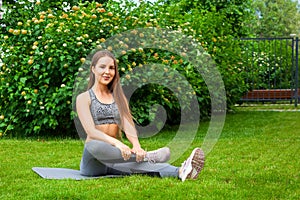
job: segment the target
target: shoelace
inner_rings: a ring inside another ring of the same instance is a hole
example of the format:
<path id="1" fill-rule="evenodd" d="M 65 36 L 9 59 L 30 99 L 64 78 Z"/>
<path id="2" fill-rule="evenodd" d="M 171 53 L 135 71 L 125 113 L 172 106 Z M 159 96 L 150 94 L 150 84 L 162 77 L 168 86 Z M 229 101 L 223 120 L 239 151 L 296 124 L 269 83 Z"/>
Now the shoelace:
<path id="1" fill-rule="evenodd" d="M 182 170 L 183 168 L 183 171 L 186 171 L 186 164 L 188 160 L 189 159 L 185 160 L 181 165 Z"/>
<path id="2" fill-rule="evenodd" d="M 153 152 L 149 154 L 148 153 L 146 157 L 148 162 L 151 164 L 155 164 L 156 162 L 156 160 L 157 152 Z"/>

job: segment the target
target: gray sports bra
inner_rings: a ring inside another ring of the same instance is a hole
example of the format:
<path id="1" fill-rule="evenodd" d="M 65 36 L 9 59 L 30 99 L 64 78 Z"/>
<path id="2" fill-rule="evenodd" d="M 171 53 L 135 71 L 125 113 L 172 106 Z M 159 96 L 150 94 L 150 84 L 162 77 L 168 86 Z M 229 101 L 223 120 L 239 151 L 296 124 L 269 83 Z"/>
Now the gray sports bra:
<path id="1" fill-rule="evenodd" d="M 91 88 L 89 91 L 91 101 L 90 109 L 95 125 L 108 124 L 120 124 L 120 118 L 119 111 L 115 102 L 108 104 L 101 103 L 97 98 L 95 94 Z"/>

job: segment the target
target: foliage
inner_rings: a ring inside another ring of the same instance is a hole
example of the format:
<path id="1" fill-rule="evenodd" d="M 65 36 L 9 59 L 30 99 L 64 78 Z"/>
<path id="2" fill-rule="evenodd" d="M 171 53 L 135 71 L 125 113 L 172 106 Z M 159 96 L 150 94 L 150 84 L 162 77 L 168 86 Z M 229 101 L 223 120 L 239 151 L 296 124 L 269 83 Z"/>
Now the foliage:
<path id="1" fill-rule="evenodd" d="M 290 0 L 253 0 L 253 6 L 257 13 L 257 18 L 248 25 L 252 27 L 254 35 L 261 37 L 282 37 L 280 36 L 288 37 L 292 34 L 299 34 L 300 16 L 298 5 L 298 1 Z"/>
<path id="2" fill-rule="evenodd" d="M 160 18 L 164 18 L 164 24 L 170 26 L 174 29 L 178 29 L 187 34 L 191 34 L 200 41 L 202 46 L 211 56 L 216 63 L 223 78 L 226 90 L 228 108 L 231 107 L 240 97 L 246 90 L 243 78 L 240 73 L 241 69 L 238 63 L 242 63 L 241 51 L 239 43 L 236 39 L 250 34 L 251 30 L 246 25 L 248 21 L 252 19 L 252 11 L 250 8 L 250 1 L 230 1 L 230 3 L 221 1 L 203 1 L 199 4 L 198 1 L 190 1 L 184 0 L 166 7 L 165 7 Z M 206 89 L 204 81 L 198 82 L 199 78 L 188 80 L 194 83 L 191 85 L 198 85 L 198 89 L 195 90 L 198 96 L 205 98 L 199 100 L 200 106 L 201 108 L 209 106 L 208 97 L 209 95 Z"/>
<path id="3" fill-rule="evenodd" d="M 242 41 L 242 53 L 243 61 L 239 64 L 241 64 L 242 72 L 248 87 L 250 90 L 257 89 L 288 89 L 292 87 L 292 82 L 291 84 L 293 67 L 292 52 L 291 44 L 293 40 L 288 38 L 286 39 L 276 40 L 258 39 L 250 39 Z"/>
<path id="4" fill-rule="evenodd" d="M 34 133 L 45 132 L 43 133 L 52 132 L 58 134 L 67 134 L 74 133 L 73 123 L 71 121 L 71 102 L 74 79 L 79 67 L 85 59 L 91 48 L 93 48 L 103 40 L 113 34 L 114 29 L 110 30 L 110 26 L 114 23 L 119 23 L 99 4 L 82 4 L 79 6 L 64 5 L 65 9 L 50 9 L 54 4 L 48 1 L 44 2 L 38 2 L 35 3 L 27 2 L 23 4 L 14 3 L 14 9 L 10 9 L 5 16 L 6 31 L 1 35 L 1 39 L 5 41 L 1 47 L 5 53 L 2 58 L 4 64 L 1 68 L 1 113 L 4 118 L 1 122 L 1 129 L 5 132 L 13 129 L 17 132 L 21 132 L 26 135 Z M 110 21 L 112 23 L 103 22 L 103 26 L 100 30 L 95 28 L 101 19 Z"/>
<path id="5" fill-rule="evenodd" d="M 266 38 L 261 40 L 256 40 L 242 41 L 241 48 L 242 46 L 243 51 L 242 55 L 244 59 L 242 60 L 241 65 L 243 65 L 242 70 L 249 89 L 285 89 L 293 87 L 292 77 L 294 72 L 292 60 L 293 58 L 291 44 L 292 39 L 291 34 L 295 34 L 296 37 L 299 33 L 299 29 L 300 15 L 297 1 L 289 0 L 278 0 L 274 1 L 266 0 L 254 0 L 252 6 L 256 12 L 256 17 L 248 21 L 248 25 L 252 30 L 252 37 Z M 270 39 L 270 37 L 281 38 L 277 40 Z M 286 39 L 282 40 L 284 36 Z"/>
<path id="6" fill-rule="evenodd" d="M 251 7 L 251 0 L 220 1 L 218 0 L 201 0 L 201 2 L 197 1 L 181 0 L 167 1 L 170 5 L 169 9 L 170 13 L 174 16 L 179 16 L 184 17 L 191 15 L 188 20 L 192 22 L 196 20 L 195 24 L 200 25 L 197 21 L 202 21 L 202 16 L 209 13 L 212 20 L 216 17 L 222 16 L 224 17 L 223 21 L 225 26 L 229 26 L 233 29 L 230 30 L 233 35 L 241 37 L 246 36 L 252 31 L 246 24 L 253 18 L 253 11 Z M 207 29 L 216 32 L 220 31 L 219 33 L 223 32 L 223 34 L 228 33 L 229 29 L 221 31 L 223 27 L 218 27 L 214 22 L 209 24 L 218 28 L 216 30 L 212 29 Z M 209 23 L 203 20 L 206 26 Z M 178 18 L 172 18 L 176 21 Z M 175 5 L 174 1 L 177 2 Z"/>
<path id="7" fill-rule="evenodd" d="M 142 2 L 138 8 L 130 1 L 117 2 L 112 1 L 102 4 L 94 2 L 76 3 L 66 3 L 62 0 L 53 2 L 47 1 L 40 1 L 32 2 L 26 1 L 22 4 L 16 3 L 10 7 L 4 17 L 4 23 L 7 27 L 2 28 L 1 37 L 3 43 L 0 47 L 4 53 L 1 58 L 3 62 L 0 72 L 1 81 L 0 86 L 1 99 L 0 104 L 0 130 L 1 134 L 16 133 L 21 133 L 25 135 L 52 134 L 75 135 L 75 130 L 72 120 L 73 115 L 72 108 L 74 81 L 78 75 L 86 73 L 87 65 L 86 58 L 93 49 L 106 48 L 115 52 L 119 46 L 107 46 L 106 40 L 122 32 L 138 28 L 150 27 L 165 28 L 178 31 L 195 39 L 211 56 L 215 61 L 224 81 L 227 94 L 227 103 L 229 107 L 234 104 L 245 90 L 245 85 L 237 69 L 241 51 L 233 38 L 244 35 L 249 32 L 243 24 L 251 14 L 246 9 L 249 2 L 244 1 L 219 7 L 206 3 L 203 7 L 196 4 L 187 11 L 182 10 L 181 4 L 164 4 L 160 1 L 154 4 Z M 210 94 L 203 78 L 182 55 L 158 49 L 138 49 L 128 49 L 118 57 L 121 75 L 127 75 L 137 67 L 152 63 L 167 65 L 176 70 L 186 78 L 196 94 L 201 111 L 201 117 L 210 117 Z M 168 121 L 176 124 L 180 119 L 180 106 L 178 100 L 169 88 L 162 86 L 149 85 L 138 91 L 130 103 L 133 111 L 134 116 L 138 123 L 147 124 L 151 119 L 148 114 L 152 106 L 158 104 L 163 105 L 168 112 Z M 129 82 L 138 76 L 133 75 L 125 77 Z M 183 5 L 189 1 L 182 1 Z M 121 41 L 123 46 L 126 41 Z"/>

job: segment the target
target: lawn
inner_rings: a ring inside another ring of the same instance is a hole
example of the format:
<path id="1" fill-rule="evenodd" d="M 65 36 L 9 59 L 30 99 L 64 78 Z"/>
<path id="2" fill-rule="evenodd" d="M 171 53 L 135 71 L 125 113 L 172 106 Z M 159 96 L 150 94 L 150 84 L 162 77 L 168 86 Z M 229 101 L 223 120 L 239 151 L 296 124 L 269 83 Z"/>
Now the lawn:
<path id="1" fill-rule="evenodd" d="M 194 181 L 190 180 L 183 182 L 175 178 L 156 178 L 138 175 L 121 178 L 102 179 L 78 181 L 72 180 L 44 180 L 30 170 L 35 166 L 60 167 L 78 169 L 83 145 L 82 141 L 67 139 L 4 139 L 0 140 L 1 147 L 0 156 L 0 199 L 128 199 L 300 199 L 300 163 L 299 159 L 300 145 L 300 112 L 248 111 L 243 110 L 228 114 L 222 134 L 214 148 L 207 156 L 205 167 L 198 179 Z M 141 140 L 142 145 L 148 149 L 160 146 L 166 143 L 174 134 L 172 130 L 167 130 L 154 137 Z M 188 151 L 172 164 L 180 165 L 194 147 L 200 146 L 207 129 L 208 123 L 201 123 L 198 134 Z"/>

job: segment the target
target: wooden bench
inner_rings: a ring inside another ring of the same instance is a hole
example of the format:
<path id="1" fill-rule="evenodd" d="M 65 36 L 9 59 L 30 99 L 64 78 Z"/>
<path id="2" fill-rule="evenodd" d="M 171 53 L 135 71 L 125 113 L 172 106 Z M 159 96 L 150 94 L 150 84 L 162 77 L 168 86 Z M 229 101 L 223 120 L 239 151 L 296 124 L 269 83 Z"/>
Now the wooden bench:
<path id="1" fill-rule="evenodd" d="M 240 99 L 243 101 L 267 101 L 286 100 L 293 100 L 294 98 L 294 91 L 290 89 L 264 89 L 262 90 L 253 90 L 248 92 Z M 300 97 L 300 89 L 298 89 L 298 100 Z"/>

